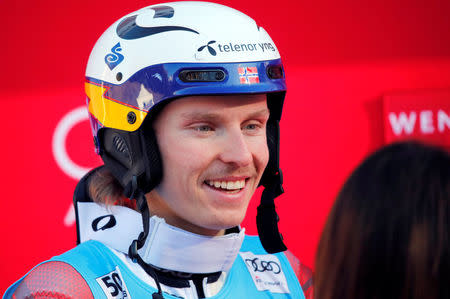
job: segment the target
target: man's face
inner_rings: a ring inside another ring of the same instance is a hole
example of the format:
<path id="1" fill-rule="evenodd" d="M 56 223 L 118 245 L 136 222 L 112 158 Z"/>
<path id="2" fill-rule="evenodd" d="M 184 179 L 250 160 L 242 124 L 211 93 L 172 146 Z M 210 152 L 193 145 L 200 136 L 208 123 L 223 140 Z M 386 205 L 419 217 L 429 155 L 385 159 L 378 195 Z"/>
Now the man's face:
<path id="1" fill-rule="evenodd" d="M 154 126 L 163 162 L 163 180 L 147 197 L 151 213 L 162 217 L 170 224 L 198 234 L 209 235 L 223 234 L 223 230 L 240 224 L 244 217 L 250 200 L 267 165 L 269 156 L 266 138 L 266 125 L 269 115 L 265 95 L 232 95 L 228 96 L 201 96 L 182 98 L 169 103 L 161 112 L 155 121 Z"/>

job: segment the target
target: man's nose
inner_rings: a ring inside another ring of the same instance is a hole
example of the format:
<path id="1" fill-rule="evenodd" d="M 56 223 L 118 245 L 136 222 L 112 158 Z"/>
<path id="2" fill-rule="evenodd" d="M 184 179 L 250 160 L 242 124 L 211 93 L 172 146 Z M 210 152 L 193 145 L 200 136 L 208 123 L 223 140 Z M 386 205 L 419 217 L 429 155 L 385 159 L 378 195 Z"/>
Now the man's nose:
<path id="1" fill-rule="evenodd" d="M 238 129 L 227 133 L 222 145 L 220 159 L 225 163 L 229 163 L 234 164 L 240 167 L 244 166 L 248 166 L 252 161 L 252 155 L 251 151 L 249 147 L 248 141 L 245 136 L 240 129 Z"/>

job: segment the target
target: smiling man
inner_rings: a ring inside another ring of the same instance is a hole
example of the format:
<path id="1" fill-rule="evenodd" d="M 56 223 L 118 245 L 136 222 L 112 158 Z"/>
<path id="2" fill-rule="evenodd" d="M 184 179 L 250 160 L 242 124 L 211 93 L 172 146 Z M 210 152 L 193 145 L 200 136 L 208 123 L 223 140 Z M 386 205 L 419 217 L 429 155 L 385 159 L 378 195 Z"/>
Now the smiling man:
<path id="1" fill-rule="evenodd" d="M 257 187 L 269 158 L 266 136 L 266 125 L 269 115 L 265 95 L 198 96 L 183 98 L 172 102 L 165 107 L 155 120 L 154 126 L 163 164 L 163 180 L 148 196 L 148 204 L 151 212 L 165 219 L 167 223 L 201 235 L 224 235 L 224 229 L 234 227 L 241 223 L 245 215 L 250 199 Z"/>
<path id="2" fill-rule="evenodd" d="M 90 56 L 86 73 L 86 93 L 95 146 L 105 165 L 90 172 L 78 184 L 74 198 L 77 220 L 78 246 L 37 266 L 7 290 L 5 298 L 202 298 L 312 298 L 311 272 L 287 251 L 277 227 L 278 218 L 273 200 L 282 193 L 282 176 L 279 167 L 279 124 L 286 88 L 283 66 L 278 51 L 266 31 L 247 16 L 231 8 L 206 2 L 175 2 L 147 7 L 119 19 L 99 39 Z M 240 225 L 245 216 L 249 202 L 258 186 L 264 187 L 257 217 L 258 236 L 247 236 Z M 236 48 L 232 51 L 226 51 L 225 45 L 256 45 Z"/>

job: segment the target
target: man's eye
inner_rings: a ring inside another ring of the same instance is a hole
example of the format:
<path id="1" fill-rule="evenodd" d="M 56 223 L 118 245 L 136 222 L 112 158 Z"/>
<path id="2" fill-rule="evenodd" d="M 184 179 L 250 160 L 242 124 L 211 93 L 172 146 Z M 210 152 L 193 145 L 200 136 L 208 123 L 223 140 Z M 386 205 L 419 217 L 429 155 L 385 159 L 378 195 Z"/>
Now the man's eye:
<path id="1" fill-rule="evenodd" d="M 256 130 L 260 128 L 260 125 L 259 125 L 255 123 L 251 123 L 244 126 L 245 131 L 246 130 Z"/>
<path id="2" fill-rule="evenodd" d="M 213 131 L 212 127 L 207 125 L 202 125 L 200 126 L 196 126 L 194 129 L 199 132 L 206 132 Z"/>

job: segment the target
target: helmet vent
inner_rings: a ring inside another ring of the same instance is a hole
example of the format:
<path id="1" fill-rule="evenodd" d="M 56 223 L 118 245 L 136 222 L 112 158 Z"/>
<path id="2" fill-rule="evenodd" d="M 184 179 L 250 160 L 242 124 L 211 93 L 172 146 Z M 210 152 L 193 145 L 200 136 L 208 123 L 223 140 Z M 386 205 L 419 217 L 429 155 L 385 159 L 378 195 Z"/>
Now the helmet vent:
<path id="1" fill-rule="evenodd" d="M 113 139 L 113 144 L 117 152 L 118 152 L 124 156 L 122 157 L 128 158 L 126 159 L 130 160 L 130 153 L 127 145 L 125 141 L 122 137 L 116 135 Z"/>
<path id="2" fill-rule="evenodd" d="M 267 67 L 267 74 L 270 79 L 282 79 L 284 76 L 283 69 L 281 65 L 272 65 Z"/>
<path id="3" fill-rule="evenodd" d="M 219 69 L 198 69 L 194 70 L 184 70 L 180 72 L 179 77 L 183 82 L 219 82 L 224 81 L 226 75 L 224 71 Z"/>

